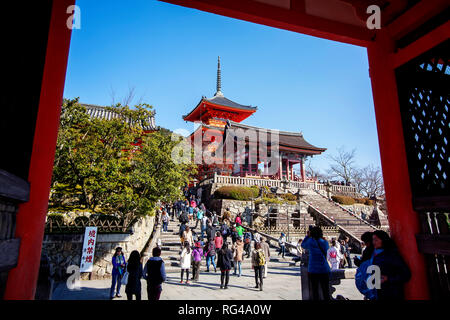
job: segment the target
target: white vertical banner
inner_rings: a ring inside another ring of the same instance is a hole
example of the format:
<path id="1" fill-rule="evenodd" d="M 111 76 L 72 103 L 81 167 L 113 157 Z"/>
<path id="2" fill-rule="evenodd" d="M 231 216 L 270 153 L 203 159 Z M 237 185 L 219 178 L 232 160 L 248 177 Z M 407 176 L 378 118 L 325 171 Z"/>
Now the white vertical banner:
<path id="1" fill-rule="evenodd" d="M 82 254 L 80 266 L 80 272 L 92 272 L 94 259 L 95 249 L 97 234 L 97 227 L 86 227 L 85 230 L 83 249 Z"/>

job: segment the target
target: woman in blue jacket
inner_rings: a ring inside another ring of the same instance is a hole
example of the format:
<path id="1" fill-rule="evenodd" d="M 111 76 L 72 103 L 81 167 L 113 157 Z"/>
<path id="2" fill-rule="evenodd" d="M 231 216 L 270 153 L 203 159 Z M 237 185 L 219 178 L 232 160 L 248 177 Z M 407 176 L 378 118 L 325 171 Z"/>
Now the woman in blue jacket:
<path id="1" fill-rule="evenodd" d="M 112 299 L 115 297 L 121 297 L 120 294 L 121 283 L 123 275 L 125 271 L 126 265 L 126 261 L 121 247 L 117 247 L 115 251 L 115 253 L 112 259 L 113 268 L 112 271 L 112 283 L 110 291 L 110 298 Z M 117 285 L 116 295 L 114 295 L 114 294 L 116 287 L 116 283 Z"/>
<path id="2" fill-rule="evenodd" d="M 410 280 L 411 276 L 410 270 L 399 253 L 393 241 L 385 231 L 378 230 L 373 233 L 373 242 L 374 250 L 373 265 L 379 265 L 381 277 L 381 289 L 377 289 L 377 300 L 404 300 L 404 284 Z"/>
<path id="3" fill-rule="evenodd" d="M 322 288 L 323 296 L 324 300 L 330 300 L 329 279 L 330 268 L 326 258 L 326 255 L 329 245 L 327 241 L 323 239 L 323 233 L 320 227 L 314 226 L 308 232 L 301 245 L 302 248 L 308 250 L 308 254 L 309 258 L 308 263 L 308 275 L 312 288 L 312 300 L 319 300 L 319 284 Z"/>

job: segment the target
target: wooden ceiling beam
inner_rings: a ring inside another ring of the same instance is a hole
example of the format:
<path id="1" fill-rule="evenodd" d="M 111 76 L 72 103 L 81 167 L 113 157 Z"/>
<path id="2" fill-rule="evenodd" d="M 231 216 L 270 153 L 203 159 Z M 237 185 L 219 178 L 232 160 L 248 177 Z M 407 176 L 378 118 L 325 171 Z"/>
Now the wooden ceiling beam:
<path id="1" fill-rule="evenodd" d="M 301 10 L 301 3 L 297 0 L 291 10 L 277 7 L 260 2 L 245 0 L 158 0 L 160 1 L 204 11 L 229 17 L 296 32 L 330 40 L 366 47 L 370 44 L 374 35 L 373 31 L 366 28 L 335 21 L 307 14 Z"/>
<path id="2" fill-rule="evenodd" d="M 408 10 L 397 18 L 391 23 L 387 27 L 390 35 L 396 40 L 400 39 L 408 33 L 414 30 L 424 23 L 445 10 L 449 8 L 450 4 L 448 0 L 422 0 Z"/>

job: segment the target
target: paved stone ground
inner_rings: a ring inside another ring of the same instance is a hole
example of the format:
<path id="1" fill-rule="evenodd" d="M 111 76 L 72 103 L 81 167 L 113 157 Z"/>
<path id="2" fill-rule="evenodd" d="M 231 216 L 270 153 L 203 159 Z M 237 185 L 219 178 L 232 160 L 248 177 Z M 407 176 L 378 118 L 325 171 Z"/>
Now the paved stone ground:
<path id="1" fill-rule="evenodd" d="M 280 259 L 275 249 L 271 247 L 271 261 L 269 265 L 268 276 L 264 281 L 264 292 L 254 288 L 255 284 L 254 274 L 250 264 L 250 259 L 245 259 L 243 265 L 243 275 L 239 277 L 230 275 L 229 289 L 220 289 L 220 272 L 204 272 L 205 263 L 203 260 L 199 281 L 188 284 L 180 283 L 179 261 L 178 257 L 179 253 L 178 223 L 170 222 L 170 231 L 161 235 L 164 262 L 166 261 L 167 280 L 163 285 L 162 300 L 301 300 L 301 286 L 300 267 L 291 265 L 293 257 L 289 255 L 284 259 Z M 81 281 L 81 290 L 69 290 L 65 283 L 61 283 L 56 287 L 52 299 L 57 300 L 109 300 L 110 280 Z M 340 285 L 335 286 L 336 290 L 332 296 L 341 295 L 351 300 L 362 300 L 362 296 L 357 290 L 354 283 L 354 279 L 342 279 Z M 147 300 L 146 281 L 142 280 L 142 299 Z M 125 300 L 126 296 L 123 285 L 121 291 L 122 297 L 116 300 Z"/>
<path id="2" fill-rule="evenodd" d="M 220 273 L 210 273 L 202 272 L 198 282 L 190 282 L 190 284 L 180 284 L 179 274 L 173 273 L 168 274 L 167 282 L 163 286 L 163 291 L 161 296 L 161 300 L 269 300 L 301 300 L 301 279 L 298 267 L 283 270 L 269 269 L 268 277 L 264 281 L 264 292 L 254 288 L 255 284 L 253 273 L 249 270 L 243 271 L 243 276 L 239 277 L 230 275 L 229 290 L 220 289 Z M 62 283 L 57 286 L 53 295 L 53 300 L 104 300 L 109 298 L 110 280 L 95 280 L 93 281 L 81 281 L 81 290 L 69 290 L 66 285 Z M 357 290 L 354 284 L 354 279 L 343 279 L 341 284 L 335 287 L 337 291 L 332 295 L 335 297 L 339 294 L 351 300 L 362 300 L 362 296 Z M 147 300 L 146 287 L 146 282 L 142 280 L 142 299 Z M 118 300 L 126 300 L 123 286 L 121 292 L 123 298 L 115 298 Z"/>

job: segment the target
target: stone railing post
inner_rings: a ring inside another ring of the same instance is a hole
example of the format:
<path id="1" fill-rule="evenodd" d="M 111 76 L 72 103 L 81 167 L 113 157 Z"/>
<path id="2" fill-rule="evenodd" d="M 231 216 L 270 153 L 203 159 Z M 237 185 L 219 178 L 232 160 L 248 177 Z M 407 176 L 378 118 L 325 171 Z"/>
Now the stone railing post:
<path id="1" fill-rule="evenodd" d="M 312 289 L 311 284 L 308 273 L 308 267 L 309 255 L 307 250 L 304 250 L 301 256 L 300 268 L 301 276 L 301 284 L 302 300 L 312 300 Z"/>

